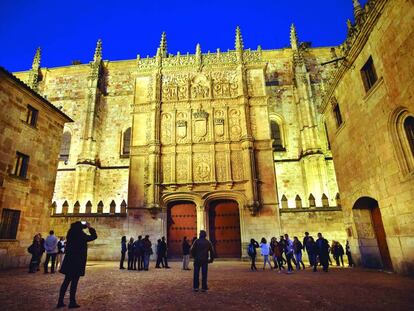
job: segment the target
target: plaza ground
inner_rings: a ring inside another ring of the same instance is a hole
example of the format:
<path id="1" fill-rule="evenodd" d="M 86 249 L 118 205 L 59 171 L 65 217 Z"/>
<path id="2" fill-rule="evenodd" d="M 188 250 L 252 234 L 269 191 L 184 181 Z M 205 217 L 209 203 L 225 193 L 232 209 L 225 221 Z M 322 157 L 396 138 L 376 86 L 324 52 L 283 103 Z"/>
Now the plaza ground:
<path id="1" fill-rule="evenodd" d="M 248 262 L 232 261 L 215 261 L 209 268 L 209 292 L 192 292 L 192 271 L 182 271 L 180 262 L 171 262 L 171 269 L 154 269 L 152 262 L 150 271 L 146 272 L 119 270 L 116 262 L 88 262 L 86 276 L 80 279 L 77 298 L 82 310 L 258 310 L 330 310 L 414 310 L 414 279 L 393 274 L 372 270 L 341 268 L 333 268 L 327 273 L 320 271 L 314 274 L 310 268 L 290 275 L 269 270 L 251 273 Z M 28 274 L 26 269 L 0 270 L 0 310 L 53 310 L 56 304 L 59 287 L 63 279 L 63 274 L 43 274 L 41 270 L 35 274 Z"/>

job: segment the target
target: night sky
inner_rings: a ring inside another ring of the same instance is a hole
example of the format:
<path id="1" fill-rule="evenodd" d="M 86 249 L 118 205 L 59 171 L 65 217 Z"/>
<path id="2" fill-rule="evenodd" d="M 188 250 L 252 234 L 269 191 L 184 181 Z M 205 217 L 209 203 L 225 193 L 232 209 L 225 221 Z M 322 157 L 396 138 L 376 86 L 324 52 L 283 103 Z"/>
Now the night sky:
<path id="1" fill-rule="evenodd" d="M 42 49 L 41 67 L 52 67 L 70 65 L 73 60 L 79 60 L 84 64 L 92 59 L 97 39 L 103 39 L 103 59 L 108 60 L 136 59 L 136 54 L 153 56 L 159 43 L 162 31 L 167 31 L 168 51 L 174 54 L 179 51 L 183 54 L 187 52 L 194 53 L 196 44 L 200 42 L 202 52 L 221 50 L 234 49 L 234 35 L 236 26 L 240 25 L 244 41 L 245 47 L 255 49 L 259 44 L 264 49 L 276 49 L 289 46 L 289 28 L 292 21 L 296 25 L 300 41 L 311 41 L 313 46 L 326 46 L 341 44 L 346 36 L 346 18 L 352 18 L 353 7 L 352 0 L 266 0 L 237 1 L 159 0 L 114 1 L 82 0 L 59 1 L 32 0 L 0 0 L 0 65 L 11 71 L 26 70 L 30 68 L 35 50 L 39 45 Z"/>

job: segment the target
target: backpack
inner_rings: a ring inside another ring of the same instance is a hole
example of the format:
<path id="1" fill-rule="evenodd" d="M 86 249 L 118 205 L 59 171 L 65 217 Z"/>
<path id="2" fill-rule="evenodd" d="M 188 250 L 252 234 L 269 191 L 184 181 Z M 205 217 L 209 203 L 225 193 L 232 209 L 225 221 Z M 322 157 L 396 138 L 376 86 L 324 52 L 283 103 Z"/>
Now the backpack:
<path id="1" fill-rule="evenodd" d="M 249 256 L 254 256 L 254 246 L 253 244 L 249 244 L 248 247 L 247 252 Z"/>

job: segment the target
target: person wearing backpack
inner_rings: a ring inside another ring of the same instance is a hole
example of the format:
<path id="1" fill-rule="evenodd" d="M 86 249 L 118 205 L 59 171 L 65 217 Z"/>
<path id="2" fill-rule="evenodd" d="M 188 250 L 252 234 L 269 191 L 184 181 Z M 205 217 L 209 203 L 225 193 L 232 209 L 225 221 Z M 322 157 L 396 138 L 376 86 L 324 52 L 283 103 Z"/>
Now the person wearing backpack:
<path id="1" fill-rule="evenodd" d="M 257 268 L 255 264 L 257 253 L 256 248 L 259 248 L 259 246 L 258 242 L 253 239 L 251 239 L 249 246 L 248 244 L 247 253 L 251 260 L 251 270 L 253 271 L 257 271 Z"/>

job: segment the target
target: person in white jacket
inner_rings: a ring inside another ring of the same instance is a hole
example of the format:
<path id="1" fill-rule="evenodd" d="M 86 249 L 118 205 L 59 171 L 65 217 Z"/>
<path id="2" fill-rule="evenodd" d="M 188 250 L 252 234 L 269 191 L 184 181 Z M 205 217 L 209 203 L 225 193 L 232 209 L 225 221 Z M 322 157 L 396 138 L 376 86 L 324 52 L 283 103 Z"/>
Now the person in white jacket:
<path id="1" fill-rule="evenodd" d="M 263 270 L 265 270 L 266 264 L 267 262 L 269 265 L 271 270 L 272 268 L 272 266 L 269 259 L 270 247 L 265 238 L 263 237 L 261 240 L 260 246 L 261 250 L 261 254 L 264 258 L 264 261 Z"/>
<path id="2" fill-rule="evenodd" d="M 57 243 L 58 245 L 58 240 L 56 236 L 55 237 L 54 232 L 52 229 L 49 233 L 49 236 L 45 239 L 44 244 L 44 248 L 46 252 L 46 259 L 44 265 L 44 273 L 48 273 L 48 267 L 49 261 L 51 258 L 51 273 L 55 273 L 55 264 L 56 256 L 58 252 Z"/>

